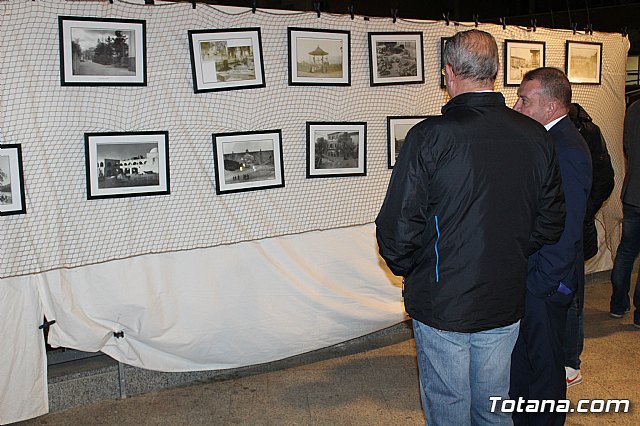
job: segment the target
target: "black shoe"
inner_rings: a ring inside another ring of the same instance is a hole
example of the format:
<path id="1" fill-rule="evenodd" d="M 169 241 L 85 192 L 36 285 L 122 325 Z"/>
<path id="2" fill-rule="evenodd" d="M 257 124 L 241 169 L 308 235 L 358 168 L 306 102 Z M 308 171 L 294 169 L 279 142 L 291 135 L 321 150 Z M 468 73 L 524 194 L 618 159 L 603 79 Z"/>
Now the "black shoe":
<path id="1" fill-rule="evenodd" d="M 628 308 L 622 313 L 617 313 L 611 312 L 610 311 L 609 316 L 613 318 L 619 319 L 623 317 L 628 313 L 630 312 L 630 308 Z M 640 327 L 640 325 L 637 326 Z"/>

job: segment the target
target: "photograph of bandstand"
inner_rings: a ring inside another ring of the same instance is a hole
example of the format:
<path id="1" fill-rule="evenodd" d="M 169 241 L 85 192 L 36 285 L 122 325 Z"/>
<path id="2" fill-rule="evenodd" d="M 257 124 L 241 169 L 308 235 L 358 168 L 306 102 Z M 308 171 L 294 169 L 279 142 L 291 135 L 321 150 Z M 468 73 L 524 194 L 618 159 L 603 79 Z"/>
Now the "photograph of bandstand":
<path id="1" fill-rule="evenodd" d="M 336 85 L 350 85 L 350 33 L 346 31 L 333 31 L 289 28 L 289 85 L 301 84 Z"/>

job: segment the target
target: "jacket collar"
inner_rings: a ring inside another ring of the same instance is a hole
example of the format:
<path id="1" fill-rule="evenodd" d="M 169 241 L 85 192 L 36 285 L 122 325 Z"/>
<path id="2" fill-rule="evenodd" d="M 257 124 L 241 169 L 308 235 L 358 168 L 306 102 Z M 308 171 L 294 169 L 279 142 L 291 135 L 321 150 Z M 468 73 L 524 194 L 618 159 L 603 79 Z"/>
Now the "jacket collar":
<path id="1" fill-rule="evenodd" d="M 454 108 L 463 106 L 470 107 L 499 106 L 505 106 L 505 101 L 504 96 L 498 92 L 468 92 L 459 95 L 453 98 L 446 104 L 442 108 L 442 115 Z"/>
<path id="2" fill-rule="evenodd" d="M 556 133 L 560 131 L 568 125 L 574 126 L 570 119 L 568 115 L 566 115 L 552 127 L 549 129 L 549 133 L 552 134 Z"/>

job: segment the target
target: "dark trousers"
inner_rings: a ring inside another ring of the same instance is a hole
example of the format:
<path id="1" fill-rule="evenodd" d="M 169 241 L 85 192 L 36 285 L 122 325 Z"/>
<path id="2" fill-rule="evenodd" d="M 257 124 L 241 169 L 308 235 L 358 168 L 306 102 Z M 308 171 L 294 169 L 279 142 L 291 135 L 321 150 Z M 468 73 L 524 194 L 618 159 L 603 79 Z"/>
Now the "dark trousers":
<path id="1" fill-rule="evenodd" d="M 527 291 L 525 302 L 525 315 L 521 322 L 520 332 L 512 356 L 510 393 L 510 398 L 517 401 L 520 397 L 526 400 L 566 400 L 566 381 L 565 376 L 563 342 L 565 334 L 567 311 L 573 295 L 563 295 L 559 293 L 543 298 L 536 297 Z M 566 414 L 553 412 L 535 413 L 519 413 L 513 412 L 514 425 L 543 425 L 547 426 L 564 424 Z"/>

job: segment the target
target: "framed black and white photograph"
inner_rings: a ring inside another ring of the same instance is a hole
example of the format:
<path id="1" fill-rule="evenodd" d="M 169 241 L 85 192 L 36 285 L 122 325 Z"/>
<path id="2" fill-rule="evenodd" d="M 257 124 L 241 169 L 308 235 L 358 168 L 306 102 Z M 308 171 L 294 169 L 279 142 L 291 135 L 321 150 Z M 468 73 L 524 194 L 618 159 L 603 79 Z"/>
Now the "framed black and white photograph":
<path id="1" fill-rule="evenodd" d="M 566 60 L 565 64 L 567 77 L 571 83 L 580 84 L 601 84 L 602 56 L 602 43 L 588 42 L 582 42 L 566 41 Z"/>
<path id="2" fill-rule="evenodd" d="M 273 130 L 227 133 L 213 134 L 213 149 L 215 168 L 216 191 L 217 195 L 239 192 L 284 187 L 284 174 L 281 129 Z"/>
<path id="3" fill-rule="evenodd" d="M 394 166 L 399 154 L 407 134 L 412 127 L 424 120 L 428 116 L 388 116 L 387 121 L 388 168 L 392 169 Z"/>
<path id="4" fill-rule="evenodd" d="M 350 61 L 350 31 L 309 29 L 288 27 L 289 60 L 289 85 L 320 85 L 349 86 L 351 82 Z"/>
<path id="5" fill-rule="evenodd" d="M 424 83 L 423 48 L 423 32 L 412 32 L 376 33 L 368 32 L 370 67 L 370 86 L 401 84 Z"/>
<path id="6" fill-rule="evenodd" d="M 240 29 L 228 29 L 192 30 L 188 31 L 194 90 L 195 93 L 226 90 L 243 89 L 265 87 L 264 68 L 260 28 L 242 28 Z"/>
<path id="7" fill-rule="evenodd" d="M 366 122 L 307 122 L 307 178 L 351 176 L 366 176 Z"/>
<path id="8" fill-rule="evenodd" d="M 117 19 L 59 16 L 60 68 L 62 85 L 90 86 L 115 85 L 143 86 L 147 84 L 146 61 L 146 25 L 145 20 Z"/>
<path id="9" fill-rule="evenodd" d="M 87 193 L 87 199 L 110 198 L 155 195 L 166 195 L 170 193 L 169 165 L 169 143 L 167 131 L 148 131 L 138 132 L 85 133 L 85 146 Z"/>
<path id="10" fill-rule="evenodd" d="M 504 86 L 519 86 L 523 77 L 528 71 L 545 66 L 545 42 L 535 41 L 505 40 L 504 58 Z"/>
<path id="11" fill-rule="evenodd" d="M 24 214 L 26 212 L 25 201 L 25 194 L 23 172 L 21 145 L 17 144 L 2 144 L 0 147 L 0 215 Z"/>
<path id="12" fill-rule="evenodd" d="M 444 52 L 447 41 L 451 39 L 453 37 L 441 37 L 440 42 L 440 60 L 441 58 L 440 65 L 440 87 L 442 88 L 446 88 L 445 71 L 445 65 Z"/>

